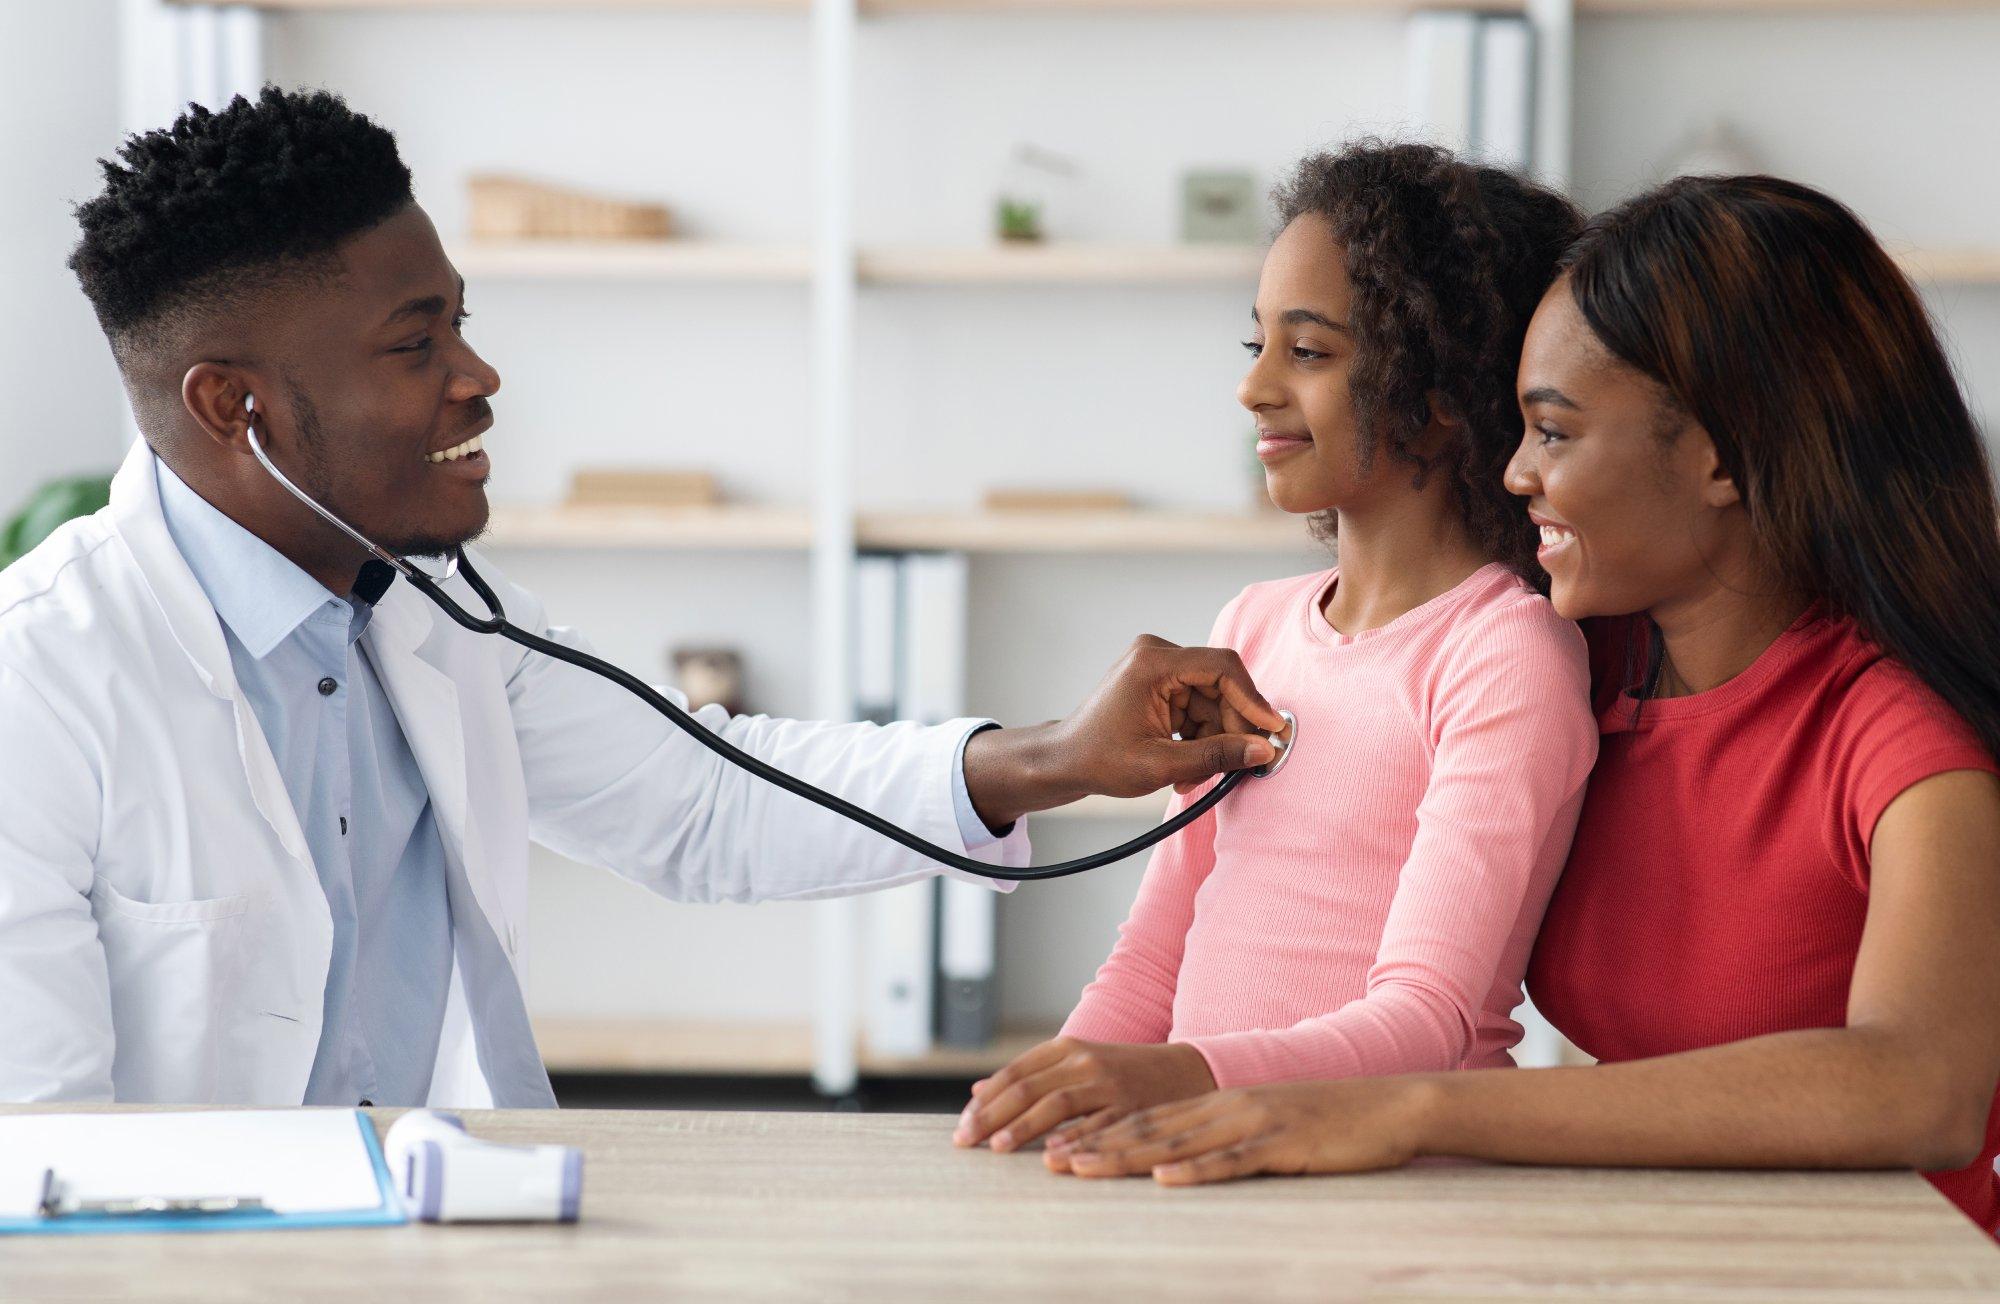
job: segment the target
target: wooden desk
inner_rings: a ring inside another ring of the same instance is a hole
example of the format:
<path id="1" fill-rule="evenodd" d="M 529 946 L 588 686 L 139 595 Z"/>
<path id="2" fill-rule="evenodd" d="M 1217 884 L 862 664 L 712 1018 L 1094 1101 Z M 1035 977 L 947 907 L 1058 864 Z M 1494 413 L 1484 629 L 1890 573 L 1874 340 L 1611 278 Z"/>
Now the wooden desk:
<path id="1" fill-rule="evenodd" d="M 997 1300 L 1090 1301 L 1469 1298 L 1873 1301 L 1995 1298 L 2000 1292 L 2000 1251 L 1914 1174 L 1658 1173 L 1440 1165 L 1365 1177 L 1268 1180 L 1173 1192 L 1143 1180 L 1086 1182 L 1046 1175 L 1037 1156 L 958 1151 L 947 1143 L 951 1119 L 934 1116 L 606 1111 L 470 1113 L 471 1131 L 495 1139 L 578 1142 L 588 1154 L 581 1226 L 446 1227 L 0 1240 L 0 1300 L 187 1298 L 244 1301 L 304 1298 L 385 1299 Z"/>

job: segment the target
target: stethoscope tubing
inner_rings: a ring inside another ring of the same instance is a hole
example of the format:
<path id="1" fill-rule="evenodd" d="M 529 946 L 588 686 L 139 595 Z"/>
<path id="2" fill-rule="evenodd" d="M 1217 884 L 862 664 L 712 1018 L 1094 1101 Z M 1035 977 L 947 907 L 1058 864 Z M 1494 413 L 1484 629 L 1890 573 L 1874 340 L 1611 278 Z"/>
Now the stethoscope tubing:
<path id="1" fill-rule="evenodd" d="M 1047 866 L 1014 868 L 989 864 L 931 842 L 859 806 L 774 767 L 721 738 L 675 702 L 624 669 L 589 654 L 522 629 L 508 621 L 499 598 L 460 551 L 456 571 L 488 608 L 490 615 L 481 619 L 452 599 L 433 578 L 411 566 L 403 571 L 411 583 L 458 624 L 475 633 L 494 634 L 528 649 L 603 677 L 647 703 L 699 744 L 764 781 L 852 821 L 935 862 L 986 879 L 1017 882 L 1048 880 L 1086 872 L 1120 861 L 1156 845 L 1202 817 L 1254 772 L 1243 769 L 1224 775 L 1209 792 L 1145 834 L 1104 851 Z"/>
<path id="2" fill-rule="evenodd" d="M 729 743 L 651 685 L 610 662 L 530 632 L 508 621 L 502 602 L 460 549 L 453 549 L 441 576 L 432 576 L 407 559 L 380 547 L 295 485 L 270 459 L 253 425 L 247 430 L 252 451 L 265 470 L 290 494 L 377 559 L 391 567 L 461 627 L 478 634 L 497 635 L 530 650 L 590 672 L 628 690 L 709 751 L 770 784 L 843 817 L 933 861 L 980 878 L 1017 882 L 1047 880 L 1087 872 L 1128 858 L 1165 840 L 1205 815 L 1248 777 L 1273 775 L 1288 759 L 1295 733 L 1273 762 L 1257 770 L 1236 770 L 1221 777 L 1208 792 L 1169 819 L 1136 838 L 1094 854 L 1046 866 L 1017 868 L 994 865 L 935 844 L 865 809 L 779 769 Z M 489 610 L 486 617 L 476 616 L 445 593 L 440 582 L 462 577 Z M 1281 712 L 1295 731 L 1296 721 L 1288 712 Z M 254 400 L 246 396 L 246 408 L 254 411 Z"/>

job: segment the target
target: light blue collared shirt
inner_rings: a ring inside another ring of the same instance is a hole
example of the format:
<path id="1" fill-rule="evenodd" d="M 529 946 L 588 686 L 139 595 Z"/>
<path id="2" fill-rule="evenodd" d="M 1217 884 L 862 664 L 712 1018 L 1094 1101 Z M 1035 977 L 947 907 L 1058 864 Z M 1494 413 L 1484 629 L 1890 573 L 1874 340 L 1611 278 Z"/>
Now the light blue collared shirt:
<path id="1" fill-rule="evenodd" d="M 332 916 L 333 936 L 320 1041 L 303 1103 L 421 1105 L 428 1097 L 450 985 L 454 943 L 446 858 L 427 787 L 361 638 L 372 613 L 371 601 L 338 599 L 296 565 L 194 493 L 162 462 L 156 466 L 169 533 L 219 616 L 238 683 L 266 736 L 302 828 Z"/>
<path id="2" fill-rule="evenodd" d="M 236 678 L 269 743 L 298 816 L 331 913 L 334 932 L 319 1044 L 304 1104 L 422 1105 L 426 1102 L 440 1039 L 455 949 L 460 956 L 482 1063 L 498 1106 L 554 1104 L 517 984 L 480 912 L 452 880 L 427 786 L 361 637 L 372 615 L 372 601 L 338 599 L 303 570 L 196 494 L 161 461 L 155 462 L 168 533 L 220 618 Z M 977 815 L 963 774 L 966 735 L 955 755 L 952 798 L 965 848 L 975 850 L 1001 839 Z"/>

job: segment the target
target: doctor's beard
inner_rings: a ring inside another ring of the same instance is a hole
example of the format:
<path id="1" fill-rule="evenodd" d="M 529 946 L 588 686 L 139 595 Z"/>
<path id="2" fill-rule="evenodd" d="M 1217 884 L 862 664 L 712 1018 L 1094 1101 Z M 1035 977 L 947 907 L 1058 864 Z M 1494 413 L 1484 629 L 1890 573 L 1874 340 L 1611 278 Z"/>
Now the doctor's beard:
<path id="1" fill-rule="evenodd" d="M 368 524 L 371 513 L 356 511 L 335 488 L 328 444 L 316 405 L 292 374 L 282 376 L 297 422 L 301 465 L 296 477 L 307 494 L 387 551 L 404 557 L 441 558 L 485 534 L 485 524 L 468 533 L 453 533 L 448 536 L 420 527 L 385 527 Z"/>

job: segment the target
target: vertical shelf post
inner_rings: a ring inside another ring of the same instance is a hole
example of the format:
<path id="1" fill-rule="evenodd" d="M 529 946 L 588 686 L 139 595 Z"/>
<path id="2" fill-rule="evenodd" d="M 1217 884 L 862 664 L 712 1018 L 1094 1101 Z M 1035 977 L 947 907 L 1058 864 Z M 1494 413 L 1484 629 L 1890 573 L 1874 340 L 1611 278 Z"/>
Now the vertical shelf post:
<path id="1" fill-rule="evenodd" d="M 852 642 L 855 512 L 852 480 L 854 425 L 854 348 L 857 263 L 854 228 L 853 100 L 857 0 L 813 0 L 815 219 L 812 282 L 812 339 L 814 472 L 811 557 L 813 700 L 815 714 L 829 720 L 853 718 Z M 859 1079 L 856 1058 L 860 911 L 848 897 L 820 903 L 815 925 L 814 1083 L 823 1094 L 850 1095 Z"/>
<path id="2" fill-rule="evenodd" d="M 1574 59 L 1576 0 L 1526 0 L 1526 12 L 1535 33 L 1535 123 L 1532 156 L 1537 181 L 1568 194 L 1572 184 Z"/>

